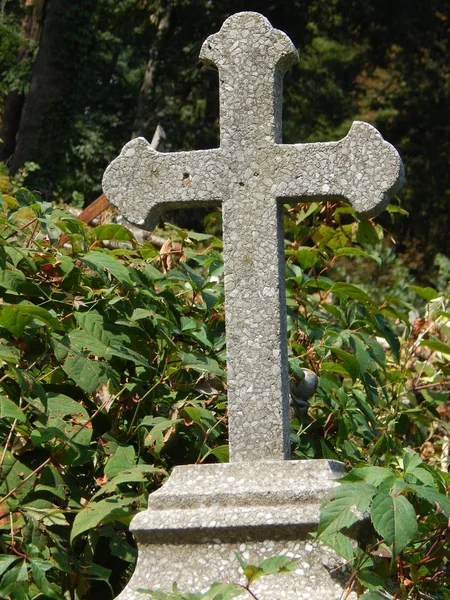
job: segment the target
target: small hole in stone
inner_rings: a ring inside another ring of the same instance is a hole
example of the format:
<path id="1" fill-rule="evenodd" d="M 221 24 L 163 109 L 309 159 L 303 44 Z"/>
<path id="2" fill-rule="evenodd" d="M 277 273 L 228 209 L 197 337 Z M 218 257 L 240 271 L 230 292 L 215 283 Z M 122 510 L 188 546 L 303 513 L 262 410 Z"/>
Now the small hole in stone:
<path id="1" fill-rule="evenodd" d="M 239 186 L 243 187 L 244 186 L 244 182 L 239 182 Z"/>
<path id="2" fill-rule="evenodd" d="M 254 172 L 254 176 L 256 177 L 259 176 L 259 172 Z"/>
<path id="3" fill-rule="evenodd" d="M 183 174 L 183 179 L 186 179 L 190 178 L 190 174 L 186 172 L 184 173 Z"/>

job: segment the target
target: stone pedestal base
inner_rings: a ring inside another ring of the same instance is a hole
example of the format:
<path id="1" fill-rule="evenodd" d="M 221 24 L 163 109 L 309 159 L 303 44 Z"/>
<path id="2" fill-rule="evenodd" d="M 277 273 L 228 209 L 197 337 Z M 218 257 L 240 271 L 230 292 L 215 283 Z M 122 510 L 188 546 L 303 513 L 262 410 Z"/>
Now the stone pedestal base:
<path id="1" fill-rule="evenodd" d="M 170 592 L 175 581 L 181 591 L 194 593 L 206 590 L 214 582 L 246 582 L 235 555 L 239 554 L 246 562 L 254 564 L 274 555 L 285 555 L 299 560 L 297 569 L 290 573 L 264 577 L 253 584 L 251 589 L 259 600 L 332 600 L 341 598 L 344 582 L 336 569 L 341 563 L 336 554 L 321 544 L 314 543 L 308 534 L 317 527 L 320 504 L 344 471 L 343 464 L 334 461 L 313 460 L 205 465 L 195 465 L 176 467 L 165 485 L 149 497 L 149 509 L 137 515 L 130 526 L 138 542 L 139 555 L 135 572 L 126 588 L 116 600 L 144 600 L 152 597 L 137 591 L 141 588 Z M 248 594 L 241 597 L 250 599 Z"/>

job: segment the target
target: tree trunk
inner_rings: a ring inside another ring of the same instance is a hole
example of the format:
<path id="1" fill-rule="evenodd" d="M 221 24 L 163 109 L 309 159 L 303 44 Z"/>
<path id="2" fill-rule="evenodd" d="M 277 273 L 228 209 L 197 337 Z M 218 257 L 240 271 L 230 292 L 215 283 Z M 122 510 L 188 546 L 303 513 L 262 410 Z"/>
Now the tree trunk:
<path id="1" fill-rule="evenodd" d="M 0 138 L 2 142 L 0 145 L 0 161 L 6 161 L 11 157 L 15 150 L 17 133 L 19 128 L 22 111 L 25 99 L 24 95 L 12 89 L 8 94 L 5 100 L 5 106 L 0 127 Z M 22 35 L 26 43 L 19 51 L 18 62 L 19 63 L 29 58 L 33 49 L 32 46 L 39 43 L 41 36 L 44 17 L 46 0 L 26 0 L 25 9 L 27 11 L 22 22 Z"/>
<path id="2" fill-rule="evenodd" d="M 156 71 L 160 52 L 164 41 L 168 34 L 171 20 L 172 9 L 168 7 L 161 17 L 157 20 L 156 35 L 151 51 L 143 81 L 139 93 L 135 120 L 133 126 L 132 138 L 135 138 L 146 133 L 148 129 L 149 119 L 145 117 L 149 114 L 148 106 L 148 101 L 151 96 L 155 86 L 156 80 Z"/>

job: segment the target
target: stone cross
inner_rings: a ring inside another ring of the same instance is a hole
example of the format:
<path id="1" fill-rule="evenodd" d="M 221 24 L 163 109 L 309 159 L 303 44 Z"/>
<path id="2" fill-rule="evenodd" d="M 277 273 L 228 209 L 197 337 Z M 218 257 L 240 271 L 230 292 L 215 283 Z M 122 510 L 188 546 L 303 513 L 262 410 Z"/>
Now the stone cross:
<path id="1" fill-rule="evenodd" d="M 371 217 L 381 211 L 402 182 L 403 167 L 398 153 L 374 128 L 364 122 L 354 122 L 347 136 L 339 142 L 281 145 L 282 78 L 285 72 L 298 58 L 297 51 L 289 38 L 257 13 L 243 12 L 228 18 L 218 33 L 207 38 L 202 47 L 200 57 L 204 64 L 218 68 L 220 95 L 220 148 L 187 152 L 159 153 L 143 138 L 132 139 L 106 170 L 103 185 L 107 198 L 120 209 L 128 220 L 150 229 L 162 213 L 171 208 L 221 204 L 223 213 L 223 232 L 230 460 L 235 462 L 274 461 L 290 457 L 288 364 L 287 357 L 282 210 L 283 203 L 321 199 L 347 199 L 361 217 Z"/>

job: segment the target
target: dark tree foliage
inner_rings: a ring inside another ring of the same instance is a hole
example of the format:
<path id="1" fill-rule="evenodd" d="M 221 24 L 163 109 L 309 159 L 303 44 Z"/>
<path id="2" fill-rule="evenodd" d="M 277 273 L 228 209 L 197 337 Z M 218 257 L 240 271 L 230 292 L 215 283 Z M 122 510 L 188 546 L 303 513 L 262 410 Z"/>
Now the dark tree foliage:
<path id="1" fill-rule="evenodd" d="M 159 122 L 167 132 L 167 150 L 217 147 L 219 138 L 218 93 L 216 75 L 200 67 L 197 59 L 202 40 L 219 28 L 226 17 L 239 10 L 256 10 L 267 16 L 274 26 L 286 31 L 298 46 L 302 62 L 286 76 L 284 133 L 287 142 L 337 139 L 345 134 L 353 119 L 364 119 L 375 125 L 402 153 L 407 169 L 407 184 L 401 196 L 410 216 L 396 227 L 401 250 L 407 251 L 411 266 L 425 272 L 436 250 L 448 254 L 449 196 L 450 183 L 446 160 L 449 153 L 449 0 L 399 0 L 395 3 L 385 0 L 319 0 L 272 2 L 265 0 L 252 0 L 244 3 L 233 0 L 119 0 L 24 0 L 2 2 L 0 16 L 0 138 L 0 158 L 6 162 L 11 172 L 19 172 L 27 161 L 40 165 L 27 182 L 50 198 L 61 198 L 69 202 L 74 197 L 89 203 L 99 194 L 102 171 L 129 138 L 137 134 L 150 138 Z M 28 39 L 24 33 L 24 20 L 34 18 L 38 2 L 44 3 L 43 26 L 39 39 Z M 12 113 L 9 108 L 17 93 L 21 96 Z"/>

